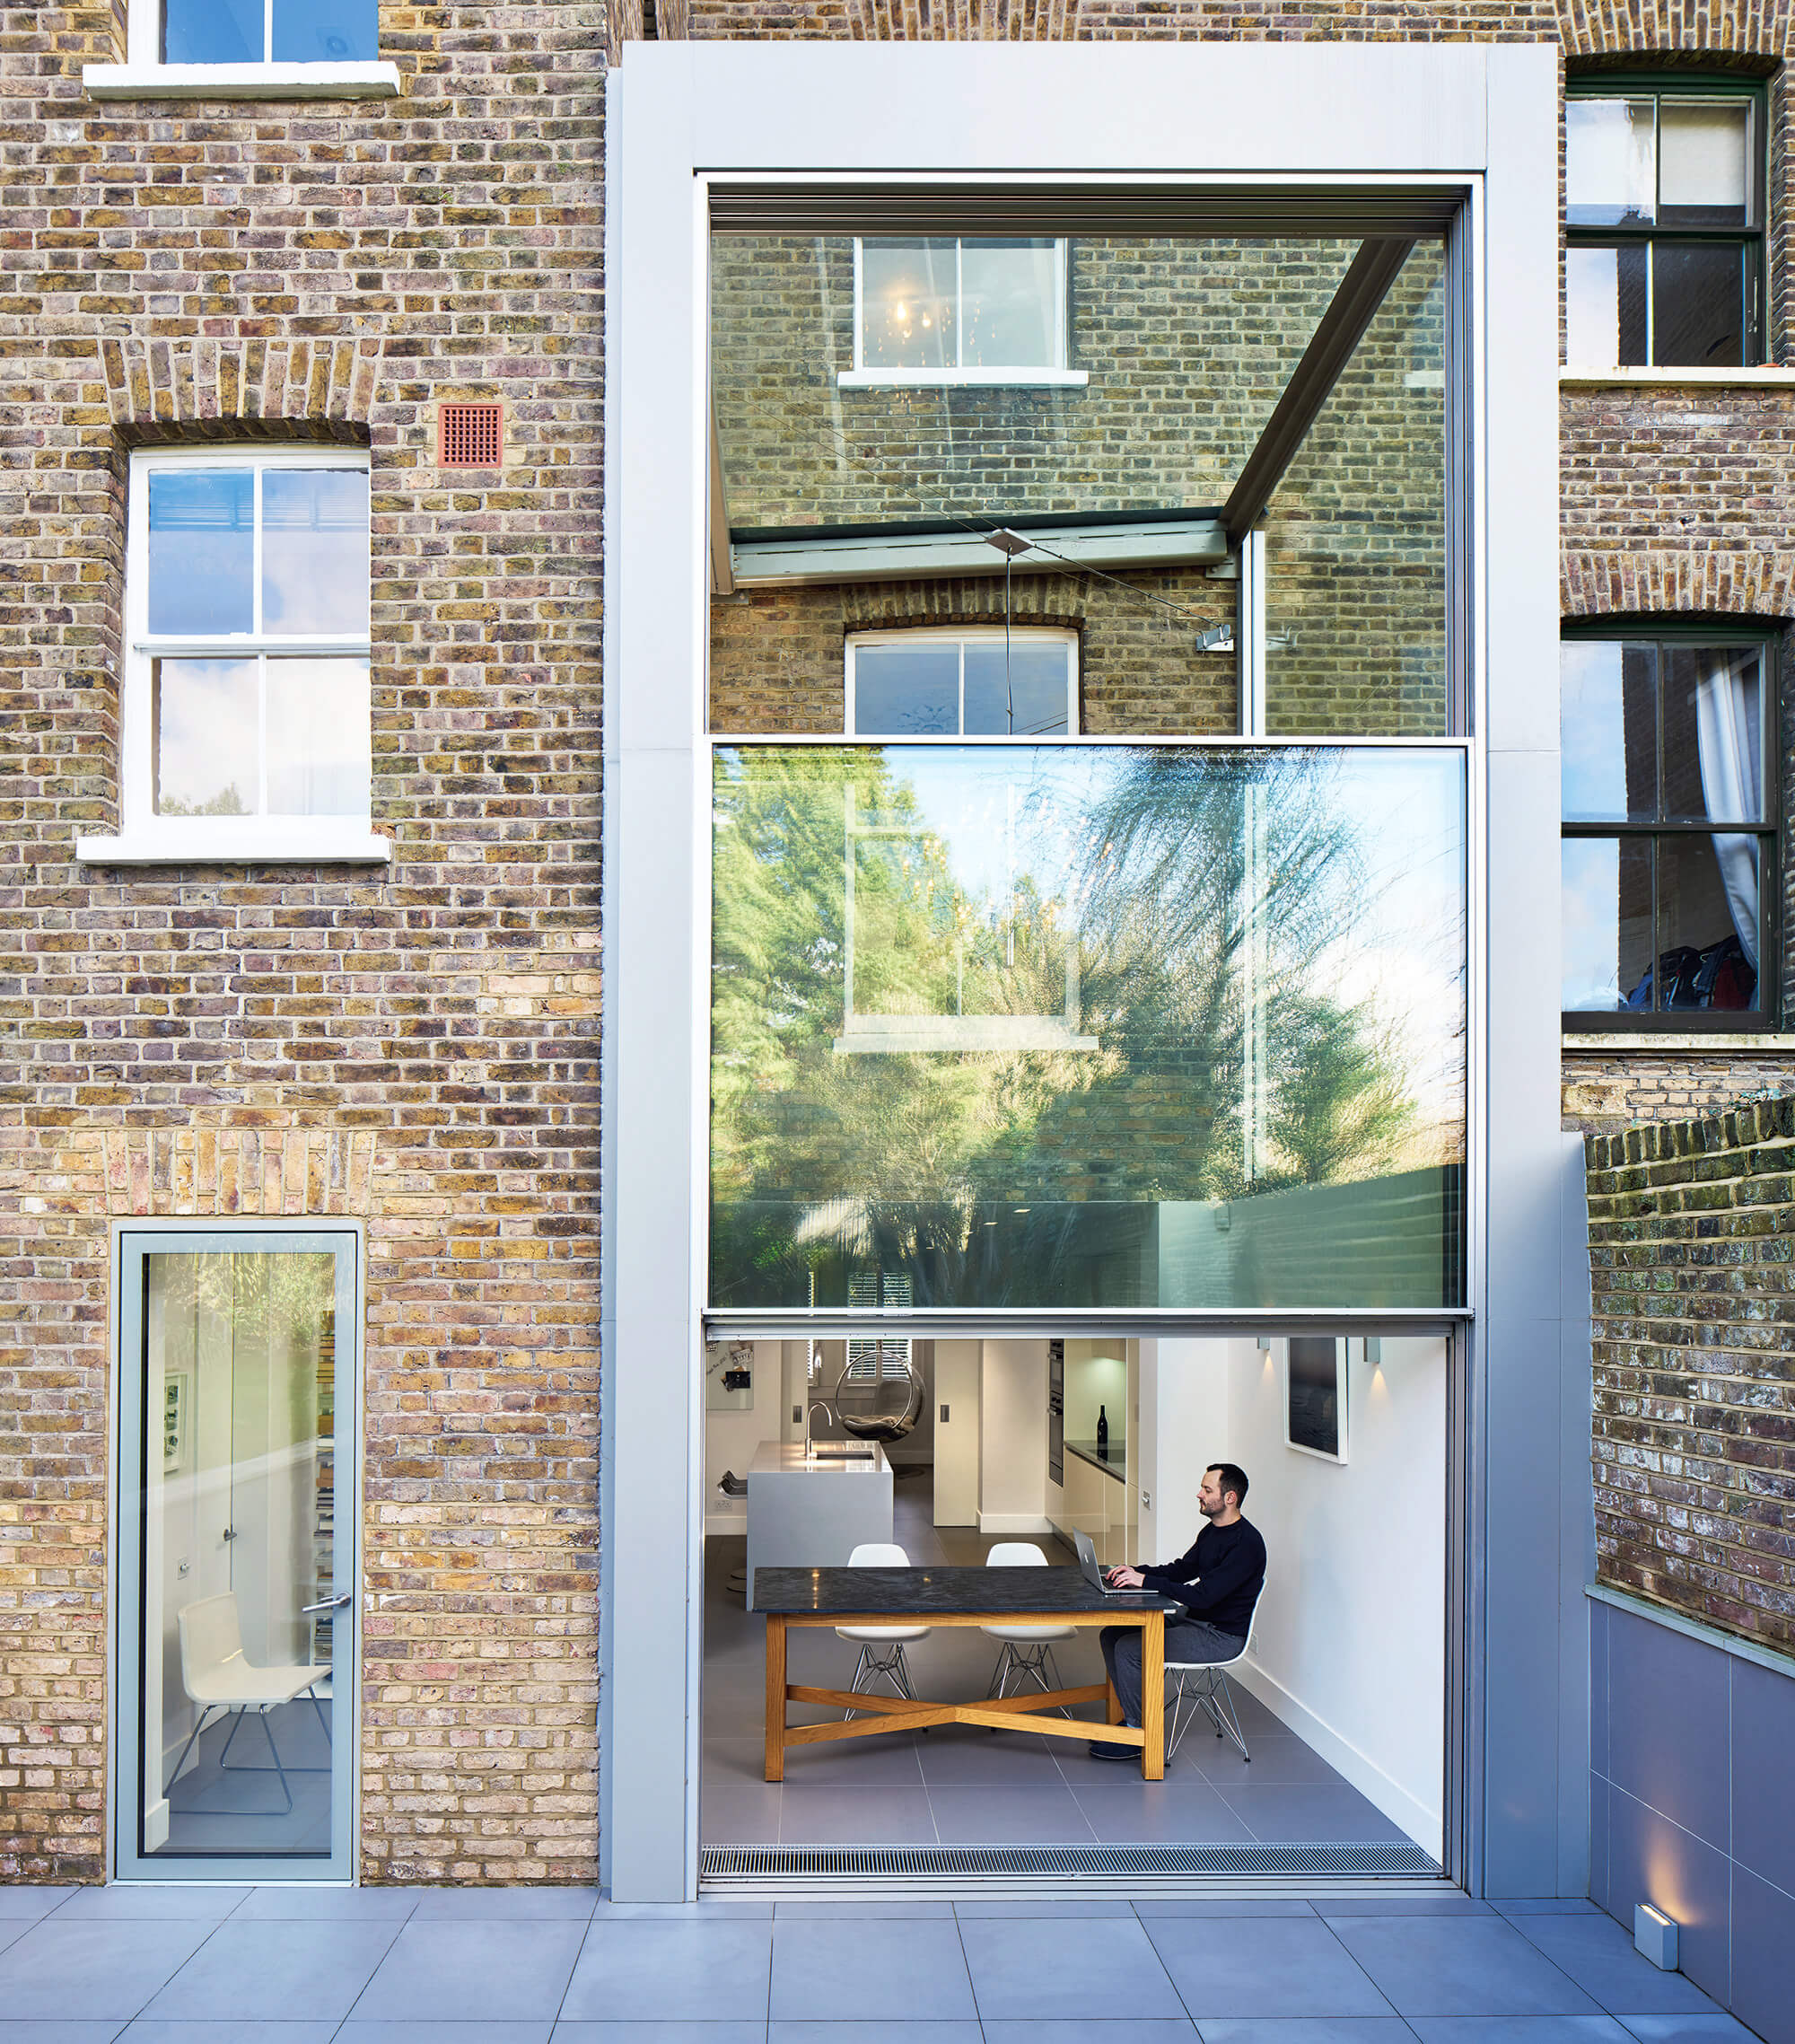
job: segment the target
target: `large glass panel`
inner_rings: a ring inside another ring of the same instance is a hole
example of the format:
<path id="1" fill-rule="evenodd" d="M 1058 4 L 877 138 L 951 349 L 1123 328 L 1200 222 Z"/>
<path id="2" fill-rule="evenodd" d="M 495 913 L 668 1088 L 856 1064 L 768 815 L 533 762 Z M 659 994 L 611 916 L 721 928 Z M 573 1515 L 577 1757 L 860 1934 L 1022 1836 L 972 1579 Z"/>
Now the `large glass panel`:
<path id="1" fill-rule="evenodd" d="M 967 369 L 1041 368 L 1056 366 L 1058 318 L 1055 292 L 1058 268 L 1054 240 L 1020 241 L 968 240 L 961 244 L 962 285 L 959 343 L 960 365 Z"/>
<path id="2" fill-rule="evenodd" d="M 328 1857 L 332 1848 L 333 1601 L 338 1579 L 336 1541 L 336 1258 L 331 1252 L 206 1252 L 144 1257 L 141 1644 L 139 1853 L 146 1859 Z"/>
<path id="3" fill-rule="evenodd" d="M 148 477 L 148 630 L 157 634 L 249 633 L 254 629 L 254 478 L 248 469 L 206 469 L 153 470 Z"/>
<path id="4" fill-rule="evenodd" d="M 1663 102 L 1660 109 L 1660 221 L 1662 224 L 1704 227 L 1747 226 L 1751 224 L 1751 106 L 1747 103 L 1701 100 Z"/>
<path id="5" fill-rule="evenodd" d="M 162 59 L 169 64 L 211 63 L 259 63 L 266 57 L 264 0 L 162 0 Z"/>
<path id="6" fill-rule="evenodd" d="M 1565 108 L 1567 219 L 1572 225 L 1651 224 L 1655 214 L 1654 101 L 1649 98 L 1568 99 Z"/>
<path id="7" fill-rule="evenodd" d="M 1440 735 L 1449 728 L 1446 674 L 1445 257 L 1440 244 L 1418 243 L 1319 413 L 1272 499 L 1266 521 L 1266 722 L 1279 734 Z"/>
<path id="8" fill-rule="evenodd" d="M 868 240 L 861 245 L 861 363 L 867 369 L 949 369 L 958 364 L 956 313 L 958 295 L 957 245 L 953 240 Z"/>
<path id="9" fill-rule="evenodd" d="M 1566 641 L 1561 648 L 1561 748 L 1563 816 L 1568 820 L 1649 820 L 1657 817 L 1657 653 L 1654 645 L 1610 641 Z"/>
<path id="10" fill-rule="evenodd" d="M 369 485 L 366 472 L 359 469 L 302 469 L 269 468 L 263 475 L 262 628 L 272 635 L 367 634 L 369 619 Z"/>
<path id="11" fill-rule="evenodd" d="M 1764 817 L 1762 655 L 1758 646 L 1672 646 L 1664 649 L 1664 815 L 1670 820 L 1751 821 Z"/>
<path id="12" fill-rule="evenodd" d="M 371 729 L 368 660 L 352 659 L 269 659 L 267 669 L 267 800 L 269 811 L 275 815 L 366 816 L 371 804 Z"/>
<path id="13" fill-rule="evenodd" d="M 154 798 L 156 813 L 168 816 L 237 816 L 255 813 L 258 805 L 258 661 L 164 659 L 153 661 L 153 729 Z"/>
<path id="14" fill-rule="evenodd" d="M 1657 364 L 1717 367 L 1738 366 L 1745 362 L 1747 251 L 1738 243 L 1657 241 L 1651 250 L 1652 304 L 1652 360 Z"/>
<path id="15" fill-rule="evenodd" d="M 1566 1011 L 1608 1012 L 1651 1008 L 1651 844 L 1645 838 L 1567 838 L 1563 842 L 1562 1006 Z"/>
<path id="16" fill-rule="evenodd" d="M 1659 839 L 1658 854 L 1659 972 L 1659 1006 L 1664 1009 L 1749 1009 L 1756 1004 L 1760 914 L 1758 839 L 1747 834 L 1721 836 L 1676 835 Z"/>
<path id="17" fill-rule="evenodd" d="M 378 57 L 378 0 L 274 0 L 273 61 L 336 63 L 375 60 Z"/>
<path id="18" fill-rule="evenodd" d="M 714 789 L 711 1298 L 717 1306 L 847 1306 L 865 1273 L 902 1274 L 916 1306 L 1440 1305 L 1462 1298 L 1466 933 L 1463 759 L 1458 752 L 1107 747 L 765 746 L 719 750 Z"/>

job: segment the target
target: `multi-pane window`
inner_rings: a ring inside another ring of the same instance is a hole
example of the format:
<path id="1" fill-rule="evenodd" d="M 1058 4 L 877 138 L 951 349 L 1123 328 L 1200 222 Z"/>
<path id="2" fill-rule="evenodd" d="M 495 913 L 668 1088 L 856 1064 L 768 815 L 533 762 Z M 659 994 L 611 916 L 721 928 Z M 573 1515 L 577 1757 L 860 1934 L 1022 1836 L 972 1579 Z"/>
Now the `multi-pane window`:
<path id="1" fill-rule="evenodd" d="M 134 462 L 129 567 L 130 667 L 127 724 L 127 805 L 135 826 L 153 830 L 175 820 L 259 819 L 283 823 L 369 818 L 371 773 L 369 484 L 365 456 L 309 450 L 263 453 L 140 453 Z"/>
<path id="2" fill-rule="evenodd" d="M 855 243 L 856 320 L 854 371 L 871 380 L 896 382 L 1024 382 L 1051 378 L 1067 371 L 1066 241 L 1053 238 L 901 237 L 862 239 Z"/>
<path id="3" fill-rule="evenodd" d="M 1568 1027 L 1581 1028 L 1601 1015 L 1627 1023 L 1681 1027 L 1697 1017 L 1741 1021 L 1774 1014 L 1773 918 L 1776 829 L 1775 664 L 1770 642 L 1738 636 L 1642 633 L 1623 637 L 1568 639 L 1563 647 L 1563 1004 Z"/>
<path id="4" fill-rule="evenodd" d="M 372 61 L 378 57 L 378 0 L 162 0 L 161 61 L 170 64 L 335 63 Z"/>
<path id="5" fill-rule="evenodd" d="M 1572 83 L 1566 102 L 1566 361 L 1573 368 L 1638 365 L 1734 367 L 1758 362 L 1763 260 L 1763 101 L 1755 88 L 1666 81 L 1651 85 Z"/>
<path id="6" fill-rule="evenodd" d="M 854 636 L 847 642 L 845 729 L 852 734 L 894 737 L 944 735 L 1061 737 L 1077 730 L 1077 638 L 1072 632 L 996 627 L 951 632 L 924 631 Z"/>

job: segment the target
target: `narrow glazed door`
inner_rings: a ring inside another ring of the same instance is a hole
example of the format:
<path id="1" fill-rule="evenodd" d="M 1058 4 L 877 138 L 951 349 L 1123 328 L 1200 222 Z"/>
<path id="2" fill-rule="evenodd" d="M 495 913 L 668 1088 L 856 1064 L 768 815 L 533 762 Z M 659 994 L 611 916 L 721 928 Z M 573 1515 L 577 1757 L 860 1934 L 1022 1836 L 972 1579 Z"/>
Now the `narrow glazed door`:
<path id="1" fill-rule="evenodd" d="M 123 1772 L 136 1774 L 135 1793 L 120 1804 L 119 1875 L 208 1878 L 225 1867 L 249 1876 L 262 1861 L 282 1878 L 347 1878 L 355 1623 L 352 1449 L 338 1437 L 338 1385 L 354 1383 L 356 1240 L 352 1234 L 245 1233 L 126 1236 L 121 1402 L 126 1471 L 136 1470 L 135 1507 L 121 1482 L 121 1666 L 136 1667 L 134 1736 L 118 1740 Z"/>

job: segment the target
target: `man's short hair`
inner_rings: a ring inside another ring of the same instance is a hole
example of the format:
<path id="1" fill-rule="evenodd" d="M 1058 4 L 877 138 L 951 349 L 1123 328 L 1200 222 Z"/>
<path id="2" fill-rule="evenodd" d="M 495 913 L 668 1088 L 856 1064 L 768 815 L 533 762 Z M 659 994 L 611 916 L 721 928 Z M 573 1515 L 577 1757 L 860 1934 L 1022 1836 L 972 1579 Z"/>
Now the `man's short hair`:
<path id="1" fill-rule="evenodd" d="M 1208 1465 L 1205 1473 L 1217 1473 L 1223 1495 L 1232 1491 L 1238 1505 L 1243 1504 L 1248 1489 L 1248 1479 L 1244 1470 L 1233 1463 L 1225 1461 Z"/>

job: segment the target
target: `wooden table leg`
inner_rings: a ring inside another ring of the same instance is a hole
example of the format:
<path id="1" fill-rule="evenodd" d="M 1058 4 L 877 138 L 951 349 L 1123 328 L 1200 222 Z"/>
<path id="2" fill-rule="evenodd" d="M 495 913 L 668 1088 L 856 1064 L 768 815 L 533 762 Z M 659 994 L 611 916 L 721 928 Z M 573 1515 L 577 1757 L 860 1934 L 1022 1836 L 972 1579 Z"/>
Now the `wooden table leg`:
<path id="1" fill-rule="evenodd" d="M 773 1783 L 783 1782 L 787 1675 L 786 1620 L 782 1615 L 769 1615 L 766 1619 L 765 1729 L 765 1780 Z"/>
<path id="2" fill-rule="evenodd" d="M 1144 1743 L 1143 1750 L 1143 1776 L 1147 1780 L 1162 1780 L 1164 1774 L 1164 1695 L 1165 1655 L 1163 1611 L 1148 1612 L 1142 1631 L 1142 1718 Z"/>

